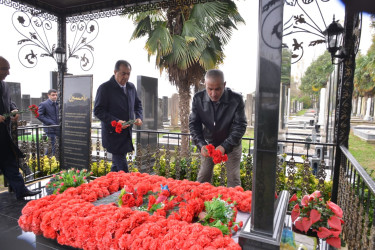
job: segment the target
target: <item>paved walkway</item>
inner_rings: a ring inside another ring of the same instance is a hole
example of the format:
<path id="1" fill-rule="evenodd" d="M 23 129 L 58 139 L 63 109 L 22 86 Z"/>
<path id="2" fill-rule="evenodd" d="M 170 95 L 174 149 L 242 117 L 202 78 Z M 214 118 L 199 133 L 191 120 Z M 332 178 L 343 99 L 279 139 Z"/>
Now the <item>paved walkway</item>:
<path id="1" fill-rule="evenodd" d="M 39 249 L 48 250 L 52 249 L 63 250 L 71 250 L 76 249 L 71 247 L 59 245 L 56 240 L 47 239 L 39 235 L 38 236 L 31 232 L 24 232 L 18 225 L 18 220 L 22 213 L 21 212 L 23 208 L 30 200 L 37 199 L 47 195 L 44 187 L 48 180 L 44 180 L 27 186 L 32 190 L 38 189 L 43 191 L 40 194 L 22 201 L 16 200 L 15 194 L 5 191 L 0 194 L 0 250 L 20 250 Z"/>

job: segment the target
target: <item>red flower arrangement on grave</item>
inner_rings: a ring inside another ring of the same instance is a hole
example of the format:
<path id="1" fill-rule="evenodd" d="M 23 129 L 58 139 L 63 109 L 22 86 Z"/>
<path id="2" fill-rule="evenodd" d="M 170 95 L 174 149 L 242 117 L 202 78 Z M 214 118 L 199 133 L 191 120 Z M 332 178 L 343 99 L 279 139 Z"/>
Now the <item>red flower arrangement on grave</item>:
<path id="1" fill-rule="evenodd" d="M 130 120 L 126 122 L 123 123 L 115 121 L 114 119 L 111 123 L 111 126 L 114 127 L 115 127 L 115 132 L 117 133 L 121 133 L 123 129 L 122 128 L 123 125 L 130 125 L 135 123 L 135 121 L 134 120 Z"/>
<path id="2" fill-rule="evenodd" d="M 208 152 L 209 156 L 213 158 L 213 159 L 214 164 L 220 164 L 218 163 L 226 162 L 228 159 L 227 154 L 222 154 L 222 152 L 220 150 L 216 149 L 215 148 L 212 144 L 208 144 L 210 145 L 206 145 L 205 147 Z"/>
<path id="3" fill-rule="evenodd" d="M 160 183 L 160 191 L 154 192 L 149 185 L 147 188 L 142 186 L 137 188 L 126 186 L 122 189 L 118 199 L 118 205 L 121 207 L 129 207 L 135 210 L 148 212 L 150 214 L 156 214 L 164 217 L 181 218 L 179 217 L 182 213 L 184 215 L 183 220 L 188 222 L 197 221 L 203 225 L 218 228 L 225 235 L 232 235 L 232 232 L 237 232 L 242 227 L 243 223 L 242 221 L 236 222 L 237 211 L 236 202 L 231 202 L 230 198 L 226 201 L 222 200 L 220 194 L 216 199 L 215 197 L 210 201 L 204 201 L 201 199 L 187 200 L 181 195 L 172 195 L 167 185 L 164 186 Z M 145 191 L 143 190 L 148 190 L 146 194 L 142 195 Z M 137 192 L 140 188 L 141 192 Z"/>
<path id="4" fill-rule="evenodd" d="M 18 111 L 9 113 L 6 113 L 1 116 L 4 116 L 6 118 L 13 116 L 17 114 L 19 114 L 26 113 L 29 109 L 29 111 L 33 112 L 31 113 L 36 117 L 34 118 L 38 118 L 39 116 L 38 110 L 38 106 L 37 106 L 33 104 L 28 107 L 28 110 L 25 110 Z"/>
<path id="5" fill-rule="evenodd" d="M 306 195 L 301 199 L 301 204 L 297 203 L 293 208 L 291 216 L 295 226 L 298 231 L 307 233 L 310 230 L 317 233 L 317 236 L 322 239 L 325 239 L 327 243 L 336 248 L 341 248 L 341 241 L 340 236 L 342 229 L 341 225 L 345 223 L 342 219 L 343 215 L 343 211 L 339 206 L 334 203 L 330 201 L 325 202 L 321 195 L 320 191 L 316 191 L 310 195 Z M 295 198 L 292 200 L 296 200 Z"/>
<path id="6" fill-rule="evenodd" d="M 125 249 L 130 248 L 141 249 L 215 249 L 219 248 L 232 249 L 242 249 L 228 235 L 224 235 L 218 228 L 204 226 L 199 223 L 190 223 L 203 211 L 204 202 L 212 200 L 220 195 L 223 200 L 231 199 L 234 208 L 249 213 L 251 209 L 251 191 L 245 191 L 240 187 L 231 188 L 221 187 L 215 187 L 210 184 L 169 179 L 159 176 L 137 173 L 112 172 L 93 181 L 74 188 L 68 188 L 63 194 L 47 196 L 37 200 L 33 200 L 26 204 L 18 221 L 21 228 L 25 231 L 31 231 L 38 235 L 57 240 L 59 244 L 85 249 Z M 95 206 L 92 202 L 118 191 L 121 187 L 125 187 L 122 199 L 122 206 L 118 207 L 115 203 L 104 205 Z M 132 210 L 129 206 L 141 206 L 149 191 L 155 195 L 148 195 L 149 199 L 148 209 L 158 202 L 165 205 L 152 213 L 144 211 Z M 168 191 L 163 190 L 160 185 L 164 187 L 168 186 Z M 129 196 L 133 196 L 134 200 Z"/>

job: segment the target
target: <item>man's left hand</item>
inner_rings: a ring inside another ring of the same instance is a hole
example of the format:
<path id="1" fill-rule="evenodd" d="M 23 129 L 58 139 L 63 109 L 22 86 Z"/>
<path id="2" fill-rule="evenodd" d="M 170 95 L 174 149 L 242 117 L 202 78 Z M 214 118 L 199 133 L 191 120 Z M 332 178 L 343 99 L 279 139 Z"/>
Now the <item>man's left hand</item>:
<path id="1" fill-rule="evenodd" d="M 216 146 L 216 150 L 220 150 L 223 155 L 225 154 L 225 150 L 220 144 L 217 148 Z"/>
<path id="2" fill-rule="evenodd" d="M 138 126 L 141 126 L 143 123 L 141 119 L 138 118 L 136 119 L 134 124 Z"/>
<path id="3" fill-rule="evenodd" d="M 11 116 L 11 121 L 16 122 L 19 118 L 19 114 L 18 113 L 13 116 Z M 12 110 L 11 113 L 16 112 L 18 112 L 18 110 Z"/>

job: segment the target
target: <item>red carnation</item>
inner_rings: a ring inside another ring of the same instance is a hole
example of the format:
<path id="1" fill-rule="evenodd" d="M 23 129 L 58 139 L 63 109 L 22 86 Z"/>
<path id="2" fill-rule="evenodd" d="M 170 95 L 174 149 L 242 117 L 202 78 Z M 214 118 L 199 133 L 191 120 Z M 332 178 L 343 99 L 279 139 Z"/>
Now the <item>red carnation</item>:
<path id="1" fill-rule="evenodd" d="M 213 152 L 214 152 L 215 148 L 212 144 L 207 145 L 205 146 L 208 152 L 209 156 L 212 156 Z"/>
<path id="2" fill-rule="evenodd" d="M 121 197 L 123 203 L 122 206 L 131 207 L 135 206 L 135 201 L 134 197 L 130 194 L 127 193 L 123 195 L 122 198 Z"/>

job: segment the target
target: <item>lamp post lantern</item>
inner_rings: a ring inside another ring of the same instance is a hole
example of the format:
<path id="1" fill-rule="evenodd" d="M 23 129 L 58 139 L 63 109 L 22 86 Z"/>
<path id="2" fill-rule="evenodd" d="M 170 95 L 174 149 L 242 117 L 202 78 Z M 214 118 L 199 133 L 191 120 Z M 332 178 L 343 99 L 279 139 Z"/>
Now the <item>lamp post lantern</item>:
<path id="1" fill-rule="evenodd" d="M 65 52 L 64 48 L 60 47 L 57 47 L 54 52 L 56 59 L 56 60 L 58 64 L 65 63 L 66 56 L 66 52 Z"/>
<path id="2" fill-rule="evenodd" d="M 344 58 L 344 54 L 342 50 L 341 52 L 342 46 L 342 41 L 344 30 L 344 29 L 340 23 L 339 24 L 337 19 L 335 22 L 335 18 L 333 15 L 333 20 L 332 22 L 323 33 L 325 35 L 327 50 L 330 52 L 332 60 L 332 64 L 334 62 L 334 58 Z M 339 50 L 341 54 L 337 55 L 336 55 Z"/>

